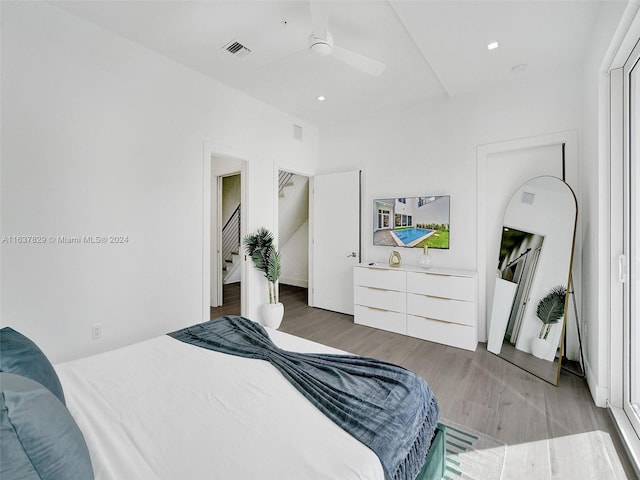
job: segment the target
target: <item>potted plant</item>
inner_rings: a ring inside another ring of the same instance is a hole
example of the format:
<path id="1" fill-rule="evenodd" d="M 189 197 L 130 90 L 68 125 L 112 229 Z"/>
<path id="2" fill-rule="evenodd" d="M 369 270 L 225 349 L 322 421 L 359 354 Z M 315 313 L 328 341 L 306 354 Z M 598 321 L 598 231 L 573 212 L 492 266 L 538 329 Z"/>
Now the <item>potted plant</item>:
<path id="1" fill-rule="evenodd" d="M 564 314 L 567 289 L 564 286 L 560 285 L 555 287 L 544 297 L 540 301 L 537 307 L 536 314 L 542 323 L 541 329 L 537 338 L 532 339 L 531 351 L 533 355 L 539 358 L 544 358 L 549 350 L 549 343 L 546 341 L 552 326 L 560 321 Z"/>
<path id="2" fill-rule="evenodd" d="M 280 325 L 284 312 L 284 308 L 283 304 L 279 302 L 277 284 L 281 271 L 280 255 L 273 243 L 273 236 L 271 232 L 262 227 L 252 234 L 246 235 L 243 241 L 246 253 L 250 256 L 255 266 L 259 271 L 263 272 L 268 281 L 268 291 L 269 303 L 263 305 L 262 311 L 264 324 L 269 327 L 277 329 Z"/>

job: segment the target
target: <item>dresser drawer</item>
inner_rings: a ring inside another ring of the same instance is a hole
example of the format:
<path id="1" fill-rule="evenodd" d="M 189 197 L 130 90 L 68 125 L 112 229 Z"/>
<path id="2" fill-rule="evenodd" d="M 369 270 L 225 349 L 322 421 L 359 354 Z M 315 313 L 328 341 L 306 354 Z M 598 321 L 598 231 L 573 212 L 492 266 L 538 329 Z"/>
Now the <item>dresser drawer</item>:
<path id="1" fill-rule="evenodd" d="M 354 312 L 354 322 L 359 324 L 406 335 L 407 331 L 406 314 L 402 313 L 359 305 L 355 305 Z"/>
<path id="2" fill-rule="evenodd" d="M 476 325 L 475 310 L 475 303 L 431 296 L 407 293 L 407 313 L 417 315 L 424 316 L 453 323 L 474 326 Z"/>
<path id="3" fill-rule="evenodd" d="M 475 351 L 477 346 L 477 333 L 475 327 L 446 322 L 434 319 L 412 315 L 407 315 L 407 334 L 414 337 L 469 350 Z"/>
<path id="4" fill-rule="evenodd" d="M 406 291 L 406 272 L 402 271 L 386 269 L 361 267 L 356 267 L 354 270 L 354 285 L 374 287 L 390 290 Z"/>
<path id="5" fill-rule="evenodd" d="M 389 290 L 374 287 L 354 286 L 354 304 L 359 305 L 367 306 L 404 313 L 406 312 L 406 293 L 401 291 Z"/>
<path id="6" fill-rule="evenodd" d="M 413 293 L 422 293 L 434 296 L 469 301 L 475 301 L 476 293 L 476 279 L 472 277 L 415 272 L 407 272 L 407 291 Z"/>

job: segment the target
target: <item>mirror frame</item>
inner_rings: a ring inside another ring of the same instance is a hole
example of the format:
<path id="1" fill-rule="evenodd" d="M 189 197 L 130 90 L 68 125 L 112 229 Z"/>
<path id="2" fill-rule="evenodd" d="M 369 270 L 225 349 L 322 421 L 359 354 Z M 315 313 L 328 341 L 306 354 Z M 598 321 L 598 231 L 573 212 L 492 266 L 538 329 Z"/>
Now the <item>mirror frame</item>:
<path id="1" fill-rule="evenodd" d="M 505 219 L 508 208 L 517 193 L 521 191 L 524 186 L 537 179 L 546 178 L 551 178 L 557 181 L 564 183 L 570 193 L 574 203 L 575 211 L 573 222 L 573 230 L 568 267 L 568 272 L 565 285 L 566 289 L 566 294 L 563 313 L 561 318 L 562 326 L 555 355 L 552 361 L 541 359 L 540 362 L 550 362 L 550 365 L 557 361 L 557 370 L 549 369 L 550 374 L 546 376 L 535 369 L 519 363 L 511 359 L 507 358 L 499 352 L 488 350 L 491 353 L 541 379 L 558 387 L 562 368 L 562 362 L 565 351 L 565 345 L 566 326 L 568 315 L 570 296 L 574 294 L 574 290 L 572 281 L 573 261 L 575 251 L 578 217 L 578 204 L 575 193 L 569 184 L 565 181 L 557 177 L 549 175 L 544 175 L 531 178 L 516 189 L 510 198 L 503 215 L 503 228 L 505 228 Z M 491 338 L 491 333 L 493 313 L 488 325 L 489 332 L 487 348 L 489 349 L 489 342 Z M 506 324 L 504 329 L 500 329 L 502 333 L 500 339 L 503 343 L 506 329 Z M 492 312 L 495 307 L 494 303 L 494 299 L 486 299 L 492 303 Z M 535 358 L 531 353 L 523 352 L 523 355 L 529 355 Z M 520 229 L 521 228 L 510 226 L 506 226 L 506 228 Z M 512 304 L 509 308 L 509 316 L 512 310 Z M 551 377 L 554 372 L 556 377 Z M 500 243 L 502 244 L 502 235 Z"/>

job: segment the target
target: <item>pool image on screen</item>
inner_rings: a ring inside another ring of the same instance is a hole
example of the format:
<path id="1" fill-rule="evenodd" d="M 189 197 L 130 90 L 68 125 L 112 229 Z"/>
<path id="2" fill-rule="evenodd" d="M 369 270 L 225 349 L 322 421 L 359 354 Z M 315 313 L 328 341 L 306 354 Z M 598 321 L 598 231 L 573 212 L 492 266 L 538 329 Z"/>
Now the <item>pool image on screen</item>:
<path id="1" fill-rule="evenodd" d="M 423 247 L 449 249 L 449 220 L 450 196 L 422 196 L 420 197 L 402 197 L 373 200 L 373 244 L 377 246 L 408 247 L 422 248 Z"/>
<path id="2" fill-rule="evenodd" d="M 427 238 L 436 231 L 435 230 L 412 227 L 410 228 L 395 230 L 390 230 L 390 233 L 394 238 L 399 245 L 406 246 L 411 246 L 412 243 L 420 241 Z"/>

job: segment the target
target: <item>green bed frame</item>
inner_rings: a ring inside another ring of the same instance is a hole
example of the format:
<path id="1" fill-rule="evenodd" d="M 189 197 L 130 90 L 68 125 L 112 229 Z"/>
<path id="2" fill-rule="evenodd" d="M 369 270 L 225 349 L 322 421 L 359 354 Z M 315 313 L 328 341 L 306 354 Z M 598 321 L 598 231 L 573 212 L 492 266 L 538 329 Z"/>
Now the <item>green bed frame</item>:
<path id="1" fill-rule="evenodd" d="M 445 449 L 446 445 L 446 426 L 440 423 L 438 423 L 434 437 L 432 441 L 431 446 L 426 457 L 425 463 L 416 478 L 416 480 L 442 480 L 445 471 L 446 453 Z"/>

